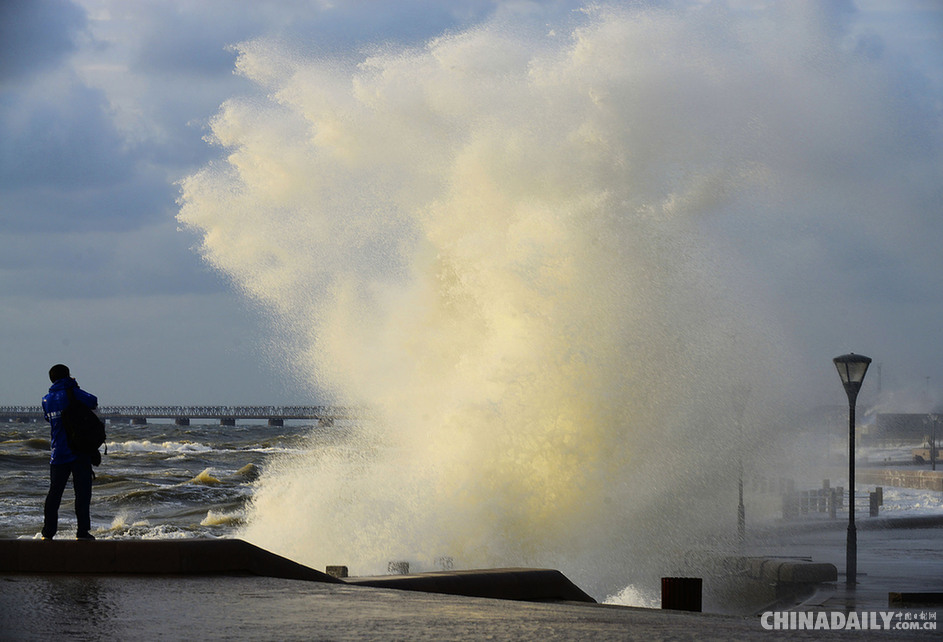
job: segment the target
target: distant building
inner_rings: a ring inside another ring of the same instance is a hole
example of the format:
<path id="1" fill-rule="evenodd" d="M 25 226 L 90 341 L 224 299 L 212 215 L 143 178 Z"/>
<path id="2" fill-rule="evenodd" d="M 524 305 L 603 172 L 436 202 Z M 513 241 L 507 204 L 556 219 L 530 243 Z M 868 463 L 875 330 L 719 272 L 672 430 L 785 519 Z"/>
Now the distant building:
<path id="1" fill-rule="evenodd" d="M 861 442 L 867 444 L 894 443 L 917 443 L 921 444 L 935 431 L 937 440 L 943 437 L 943 414 L 929 413 L 908 413 L 904 414 L 880 413 L 875 415 L 874 423 L 862 429 Z"/>

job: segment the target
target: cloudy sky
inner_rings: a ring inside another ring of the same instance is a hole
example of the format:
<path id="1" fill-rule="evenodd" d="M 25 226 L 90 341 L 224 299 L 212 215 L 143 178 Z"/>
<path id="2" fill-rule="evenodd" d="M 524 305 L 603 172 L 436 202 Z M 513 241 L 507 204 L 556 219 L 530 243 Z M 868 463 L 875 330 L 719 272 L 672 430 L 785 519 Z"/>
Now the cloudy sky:
<path id="1" fill-rule="evenodd" d="M 0 4 L 0 336 L 4 362 L 0 374 L 0 404 L 35 404 L 48 384 L 45 373 L 54 362 L 69 363 L 80 382 L 108 403 L 316 403 L 315 394 L 283 360 L 267 316 L 194 252 L 198 237 L 178 224 L 180 181 L 223 153 L 205 141 L 210 122 L 225 100 L 261 91 L 235 70 L 234 45 L 263 37 L 285 42 L 311 55 L 352 57 L 382 43 L 420 44 L 443 33 L 461 31 L 506 11 L 526 15 L 537 24 L 551 23 L 580 5 L 574 2 L 530 3 L 519 0 L 284 1 L 280 0 L 8 0 Z M 783 275 L 767 274 L 770 297 L 790 298 L 787 321 L 804 353 L 825 359 L 850 350 L 873 355 L 881 365 L 882 386 L 916 397 L 943 388 L 943 148 L 943 5 L 936 0 L 823 2 L 822 21 L 837 20 L 862 51 L 894 71 L 899 99 L 887 149 L 873 149 L 846 173 L 838 166 L 830 181 L 873 180 L 886 204 L 886 219 L 866 218 L 861 233 L 845 234 L 846 227 L 824 219 L 855 220 L 837 201 L 797 222 L 806 243 L 795 261 L 807 267 Z M 776 19 L 766 1 L 730 1 L 733 12 L 761 22 Z M 730 246 L 756 247 L 750 233 L 794 233 L 788 224 L 781 229 L 740 227 Z M 855 308 L 864 309 L 865 322 L 855 319 Z M 861 274 L 847 274 L 860 260 Z"/>
<path id="2" fill-rule="evenodd" d="M 233 73 L 235 57 L 229 46 L 264 35 L 302 40 L 326 51 L 357 48 L 374 41 L 422 39 L 477 20 L 493 9 L 491 2 L 268 2 L 109 0 L 14 0 L 0 4 L 0 97 L 0 324 L 4 354 L 0 388 L 0 403 L 35 403 L 47 384 L 44 373 L 55 362 L 67 362 L 80 382 L 111 403 L 312 403 L 309 390 L 284 373 L 285 365 L 270 362 L 266 319 L 196 256 L 196 236 L 177 229 L 178 181 L 221 152 L 204 143 L 208 122 L 224 100 L 251 90 L 244 80 Z"/>

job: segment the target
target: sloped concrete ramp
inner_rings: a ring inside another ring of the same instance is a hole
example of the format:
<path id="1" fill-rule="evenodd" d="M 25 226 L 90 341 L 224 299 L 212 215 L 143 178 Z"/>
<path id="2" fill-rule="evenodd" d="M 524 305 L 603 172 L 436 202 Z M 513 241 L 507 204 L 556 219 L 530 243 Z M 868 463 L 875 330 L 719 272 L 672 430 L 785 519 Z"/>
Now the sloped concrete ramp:
<path id="1" fill-rule="evenodd" d="M 340 579 L 310 568 L 241 540 L 231 539 L 119 540 L 78 541 L 70 540 L 1 539 L 0 544 L 0 573 L 89 574 L 116 575 L 190 575 L 245 574 L 277 578 L 465 596 L 527 601 L 595 601 L 557 570 L 517 568 L 472 570 Z"/>
<path id="2" fill-rule="evenodd" d="M 559 571 L 550 569 L 507 568 L 458 571 L 448 571 L 401 575 L 346 578 L 346 583 L 363 586 L 466 596 L 529 601 L 574 601 L 595 603 L 594 599 L 580 589 Z"/>
<path id="3" fill-rule="evenodd" d="M 0 541 L 0 572 L 87 574 L 210 574 L 241 573 L 280 578 L 337 583 L 337 579 L 267 551 L 242 540 L 229 539 L 129 540 L 102 540 L 90 541 L 68 540 L 28 540 L 6 539 Z"/>

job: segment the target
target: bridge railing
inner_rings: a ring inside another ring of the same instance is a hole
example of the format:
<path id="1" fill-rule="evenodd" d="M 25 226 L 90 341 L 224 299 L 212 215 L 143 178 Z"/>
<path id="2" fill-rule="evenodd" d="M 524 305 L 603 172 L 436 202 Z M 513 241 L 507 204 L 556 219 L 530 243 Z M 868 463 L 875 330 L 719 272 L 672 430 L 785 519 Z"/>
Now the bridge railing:
<path id="1" fill-rule="evenodd" d="M 102 406 L 97 409 L 99 416 L 106 417 L 174 418 L 245 419 L 334 419 L 351 418 L 364 415 L 361 410 L 352 407 L 319 405 L 311 406 L 188 406 L 126 405 L 124 406 Z M 19 417 L 43 417 L 42 406 L 7 405 L 0 407 L 0 417 L 14 418 Z"/>
<path id="2" fill-rule="evenodd" d="M 29 414 L 42 413 L 42 408 L 39 406 L 0 406 L 0 413 L 7 414 Z"/>
<path id="3" fill-rule="evenodd" d="M 169 417 L 195 417 L 218 418 L 228 417 L 257 418 L 318 418 L 323 416 L 336 414 L 336 409 L 325 406 L 296 406 L 292 407 L 270 406 L 102 406 L 99 410 L 99 414 L 105 416 L 143 416 L 156 418 Z"/>

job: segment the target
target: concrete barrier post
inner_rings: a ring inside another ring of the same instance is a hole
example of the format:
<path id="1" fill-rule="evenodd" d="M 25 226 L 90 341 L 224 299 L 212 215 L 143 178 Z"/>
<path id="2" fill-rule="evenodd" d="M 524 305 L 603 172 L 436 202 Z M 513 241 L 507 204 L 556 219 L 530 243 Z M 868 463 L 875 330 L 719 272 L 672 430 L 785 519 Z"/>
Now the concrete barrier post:
<path id="1" fill-rule="evenodd" d="M 875 492 L 871 492 L 869 495 L 869 501 L 870 517 L 875 517 L 879 516 L 879 511 L 878 494 Z"/>
<path id="2" fill-rule="evenodd" d="M 877 487 L 876 487 L 875 491 L 878 497 L 878 504 L 879 506 L 883 506 L 883 487 L 879 486 Z"/>
<path id="3" fill-rule="evenodd" d="M 661 581 L 662 593 L 662 609 L 690 611 L 698 612 L 702 611 L 702 578 L 676 577 L 663 577 Z"/>

